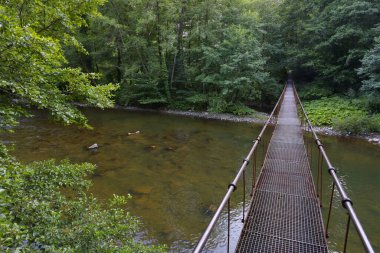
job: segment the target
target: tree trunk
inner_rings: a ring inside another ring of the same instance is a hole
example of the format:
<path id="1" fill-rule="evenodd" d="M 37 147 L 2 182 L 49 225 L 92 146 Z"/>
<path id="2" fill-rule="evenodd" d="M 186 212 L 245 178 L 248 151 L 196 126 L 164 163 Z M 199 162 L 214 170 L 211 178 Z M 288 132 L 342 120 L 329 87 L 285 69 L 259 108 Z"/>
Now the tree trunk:
<path id="1" fill-rule="evenodd" d="M 159 84 L 164 86 L 165 93 L 168 101 L 170 102 L 171 101 L 171 97 L 170 90 L 167 79 L 164 79 L 164 75 L 163 74 L 166 69 L 163 65 L 163 55 L 162 51 L 163 51 L 161 43 L 161 37 L 160 18 L 160 9 L 159 0 L 156 0 L 156 21 L 157 41 L 157 45 L 159 60 Z"/>
<path id="2" fill-rule="evenodd" d="M 174 80 L 175 74 L 176 69 L 178 69 L 179 62 L 182 62 L 182 40 L 184 29 L 184 16 L 187 3 L 187 0 L 183 0 L 180 14 L 178 23 L 177 24 L 177 41 L 176 52 L 175 52 L 170 81 L 170 86 L 172 89 Z"/>

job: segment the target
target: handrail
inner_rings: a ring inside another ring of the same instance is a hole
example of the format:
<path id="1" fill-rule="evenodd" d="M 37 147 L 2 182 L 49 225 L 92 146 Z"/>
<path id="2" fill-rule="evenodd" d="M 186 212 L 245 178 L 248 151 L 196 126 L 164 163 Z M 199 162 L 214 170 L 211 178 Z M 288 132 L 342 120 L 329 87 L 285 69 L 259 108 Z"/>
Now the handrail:
<path id="1" fill-rule="evenodd" d="M 276 113 L 278 113 L 280 104 L 285 94 L 286 86 L 285 86 L 273 110 L 267 120 L 260 133 L 257 138 L 253 141 L 253 145 L 248 154 L 244 160 L 233 181 L 228 185 L 228 189 L 221 203 L 215 213 L 213 217 L 202 236 L 193 252 L 197 253 L 201 252 L 207 241 L 216 223 L 220 217 L 223 210 L 230 198 L 232 193 L 237 189 L 237 183 L 241 176 L 245 171 L 247 165 L 248 165 L 249 161 L 257 147 L 262 138 L 267 127 L 272 121 Z"/>
<path id="2" fill-rule="evenodd" d="M 328 171 L 332 178 L 334 183 L 337 187 L 339 193 L 341 197 L 341 201 L 343 206 L 348 212 L 350 218 L 352 219 L 363 245 L 368 253 L 373 253 L 375 252 L 356 214 L 353 207 L 353 203 L 344 189 L 336 173 L 336 169 L 335 169 L 330 161 L 324 148 L 322 143 L 318 137 L 308 116 L 304 108 L 296 90 L 295 86 L 293 81 L 293 88 L 295 96 L 309 127 L 311 131 L 315 141 L 328 167 Z"/>

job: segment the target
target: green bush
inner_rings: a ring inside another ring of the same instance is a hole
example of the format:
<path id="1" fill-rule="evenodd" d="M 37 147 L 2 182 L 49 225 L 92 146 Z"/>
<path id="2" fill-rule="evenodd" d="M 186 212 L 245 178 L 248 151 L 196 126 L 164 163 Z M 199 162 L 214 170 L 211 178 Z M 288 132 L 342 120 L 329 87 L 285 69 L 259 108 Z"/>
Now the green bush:
<path id="1" fill-rule="evenodd" d="M 242 116 L 253 115 L 255 112 L 256 111 L 246 106 L 241 104 L 236 104 L 238 105 L 234 105 L 230 106 L 229 111 L 229 112 L 234 114 L 235 115 Z"/>
<path id="2" fill-rule="evenodd" d="M 305 109 L 312 123 L 317 126 L 324 126 L 322 125 L 332 126 L 337 130 L 349 134 L 355 134 L 371 132 L 380 132 L 380 114 L 370 116 L 365 109 L 364 103 L 362 99 L 350 99 L 339 97 L 333 97 L 331 98 L 323 98 L 319 100 L 309 101 L 304 103 Z"/>
<path id="3" fill-rule="evenodd" d="M 312 85 L 302 86 L 304 87 L 300 88 L 299 95 L 302 101 L 303 100 L 312 100 L 319 99 L 325 97 L 330 97 L 333 93 L 331 89 L 324 87 L 321 86 L 317 84 L 310 84 Z"/>
<path id="4" fill-rule="evenodd" d="M 373 117 L 366 115 L 354 115 L 349 117 L 336 119 L 333 122 L 333 127 L 338 130 L 344 133 L 349 134 L 356 134 L 372 132 L 380 132 L 380 121 L 374 117 Z"/>
<path id="5" fill-rule="evenodd" d="M 127 198 L 122 196 L 115 196 L 106 204 L 99 203 L 93 196 L 86 193 L 91 184 L 89 180 L 83 179 L 94 170 L 95 166 L 87 163 L 77 165 L 64 161 L 58 164 L 52 160 L 22 165 L 16 162 L 6 154 L 5 146 L 0 145 L 1 178 L 0 193 L 2 200 L 0 207 L 0 252 L 163 252 L 164 247 L 146 246 L 141 243 L 137 243 L 134 239 L 138 231 L 138 221 L 127 212 L 125 208 Z"/>
<path id="6" fill-rule="evenodd" d="M 192 110 L 197 110 L 197 111 L 206 109 L 207 108 L 208 100 L 208 96 L 204 94 L 197 94 L 190 96 L 185 99 L 190 105 Z"/>
<path id="7" fill-rule="evenodd" d="M 365 105 L 367 110 L 373 113 L 379 113 L 380 111 L 380 93 L 373 93 L 366 96 L 366 98 Z"/>
<path id="8" fill-rule="evenodd" d="M 160 106 L 164 106 L 168 104 L 168 102 L 159 91 L 157 82 L 153 81 L 145 81 L 143 80 L 139 82 L 131 82 L 122 84 L 118 93 L 117 102 L 121 105 L 131 105 L 150 106 L 155 107 Z"/>
<path id="9" fill-rule="evenodd" d="M 227 100 L 226 102 L 223 98 L 216 96 L 209 98 L 209 102 L 207 110 L 210 112 L 216 113 L 220 113 L 227 112 L 228 108 L 229 104 L 228 106 Z"/>
<path id="10" fill-rule="evenodd" d="M 327 125 L 331 126 L 334 120 L 346 119 L 352 117 L 356 118 L 367 115 L 367 112 L 354 100 L 345 99 L 340 97 L 333 97 L 331 98 L 323 98 L 319 100 L 315 100 L 306 102 L 304 104 L 305 109 L 310 119 L 314 125 L 318 126 Z"/>
<path id="11" fill-rule="evenodd" d="M 147 105 L 156 107 L 159 106 L 164 106 L 168 104 L 168 102 L 165 98 L 161 97 L 157 97 L 159 98 L 146 98 L 138 100 L 139 104 L 142 105 Z"/>
<path id="12" fill-rule="evenodd" d="M 174 100 L 169 104 L 168 108 L 174 110 L 181 110 L 183 111 L 192 110 L 192 108 L 191 104 L 190 104 L 186 101 L 180 101 Z"/>

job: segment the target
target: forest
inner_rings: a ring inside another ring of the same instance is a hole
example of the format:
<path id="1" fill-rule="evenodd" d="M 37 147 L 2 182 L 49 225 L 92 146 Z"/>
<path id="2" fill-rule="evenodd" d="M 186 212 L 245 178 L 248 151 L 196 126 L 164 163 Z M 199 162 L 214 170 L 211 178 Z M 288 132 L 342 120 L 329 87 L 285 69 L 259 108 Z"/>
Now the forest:
<path id="1" fill-rule="evenodd" d="M 79 103 L 101 108 L 113 107 L 115 103 L 120 106 L 199 111 L 254 116 L 256 111 L 270 111 L 275 104 L 290 71 L 311 120 L 317 126 L 333 126 L 336 130 L 349 134 L 380 132 L 380 2 L 369 0 L 324 0 L 320 1 L 274 0 L 87 0 L 0 0 L 0 128 L 2 132 L 12 131 L 22 118 L 31 116 L 30 108 L 45 110 L 56 121 L 65 125 L 75 125 L 81 128 L 91 128 L 86 118 L 74 104 Z M 9 146 L 0 144 L 0 252 L 28 252 L 38 250 L 50 252 L 165 252 L 165 246 L 147 246 L 134 240 L 134 236 L 139 230 L 137 220 L 124 209 L 128 196 L 115 196 L 107 204 L 99 203 L 96 198 L 86 193 L 91 181 L 82 179 L 96 168 L 91 164 L 73 164 L 68 161 L 48 161 L 23 164 L 9 154 Z"/>

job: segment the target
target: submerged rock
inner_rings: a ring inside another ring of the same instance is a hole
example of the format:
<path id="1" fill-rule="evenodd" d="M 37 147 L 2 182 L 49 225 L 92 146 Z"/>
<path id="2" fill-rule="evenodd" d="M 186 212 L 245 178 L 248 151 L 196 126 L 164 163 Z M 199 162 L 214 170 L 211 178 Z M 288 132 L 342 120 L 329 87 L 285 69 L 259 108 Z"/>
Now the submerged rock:
<path id="1" fill-rule="evenodd" d="M 88 147 L 89 150 L 93 150 L 99 148 L 99 145 L 96 143 L 95 143 Z"/>
<path id="2" fill-rule="evenodd" d="M 141 134 L 140 133 L 140 131 L 135 131 L 137 132 L 130 132 L 129 131 L 128 136 L 133 135 Z"/>
<path id="3" fill-rule="evenodd" d="M 203 214 L 207 216 L 213 216 L 217 210 L 218 207 L 212 204 L 211 203 L 208 207 L 204 207 L 202 208 L 203 210 Z"/>
<path id="4" fill-rule="evenodd" d="M 165 150 L 168 151 L 174 151 L 178 148 L 174 147 L 168 146 L 170 147 L 166 147 Z"/>
<path id="5" fill-rule="evenodd" d="M 152 193 L 150 192 L 154 189 L 153 188 L 152 186 L 142 185 L 140 185 L 138 186 L 133 189 L 135 193 L 136 192 L 140 194 L 147 194 Z"/>

